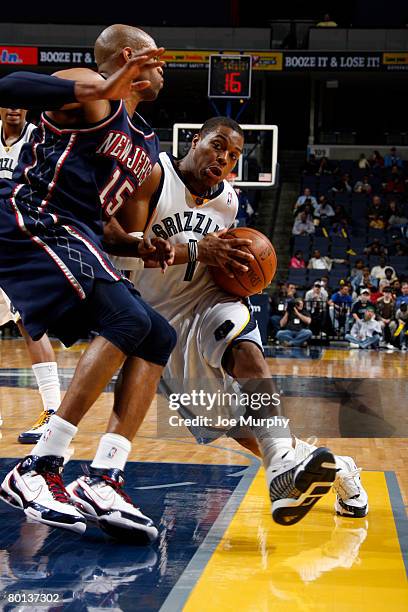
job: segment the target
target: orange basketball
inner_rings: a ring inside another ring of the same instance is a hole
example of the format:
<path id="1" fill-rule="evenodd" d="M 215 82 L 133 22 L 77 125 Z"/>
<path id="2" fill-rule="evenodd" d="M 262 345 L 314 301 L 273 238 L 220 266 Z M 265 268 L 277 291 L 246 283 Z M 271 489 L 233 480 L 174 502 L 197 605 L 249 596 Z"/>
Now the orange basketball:
<path id="1" fill-rule="evenodd" d="M 253 240 L 250 246 L 239 247 L 240 250 L 249 252 L 255 257 L 251 263 L 245 262 L 249 269 L 246 273 L 233 269 L 234 278 L 230 278 L 225 274 L 221 268 L 210 266 L 209 269 L 215 283 L 226 292 L 236 296 L 246 297 L 260 292 L 270 284 L 277 270 L 277 259 L 275 251 L 271 243 L 267 237 L 257 230 L 251 228 L 239 227 L 231 230 L 221 236 L 221 238 L 226 239 L 236 238 Z"/>

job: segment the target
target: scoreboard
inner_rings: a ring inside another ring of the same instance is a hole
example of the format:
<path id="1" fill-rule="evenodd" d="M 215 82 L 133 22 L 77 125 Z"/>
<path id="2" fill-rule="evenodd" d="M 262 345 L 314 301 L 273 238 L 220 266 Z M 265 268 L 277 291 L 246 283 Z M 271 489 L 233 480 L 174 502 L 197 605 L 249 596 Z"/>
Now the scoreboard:
<path id="1" fill-rule="evenodd" d="M 248 55 L 209 55 L 208 98 L 241 99 L 249 99 L 251 95 L 252 56 Z"/>

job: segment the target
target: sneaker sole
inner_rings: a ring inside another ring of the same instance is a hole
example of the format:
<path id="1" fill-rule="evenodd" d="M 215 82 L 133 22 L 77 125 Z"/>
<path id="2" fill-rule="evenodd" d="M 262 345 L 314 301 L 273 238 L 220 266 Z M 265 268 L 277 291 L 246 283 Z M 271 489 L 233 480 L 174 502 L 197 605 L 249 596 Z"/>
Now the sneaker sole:
<path id="1" fill-rule="evenodd" d="M 337 515 L 345 518 L 364 518 L 368 513 L 368 504 L 363 507 L 349 507 L 349 509 L 343 508 L 340 503 L 336 501 L 335 506 L 335 510 Z"/>
<path id="2" fill-rule="evenodd" d="M 329 449 L 323 447 L 312 452 L 301 464 L 297 469 L 294 479 L 294 487 L 302 494 L 296 499 L 288 498 L 272 501 L 272 517 L 275 522 L 284 526 L 289 526 L 295 524 L 301 520 L 325 494 L 329 492 L 336 477 L 336 468 L 334 456 Z"/>
<path id="3" fill-rule="evenodd" d="M 62 523 L 47 520 L 41 517 L 38 511 L 29 506 L 24 507 L 21 500 L 10 493 L 2 486 L 0 486 L 0 499 L 13 508 L 23 511 L 27 517 L 39 523 L 41 523 L 51 527 L 59 528 L 70 531 L 75 533 L 82 534 L 85 532 L 87 525 L 85 515 L 84 520 L 73 523 Z"/>

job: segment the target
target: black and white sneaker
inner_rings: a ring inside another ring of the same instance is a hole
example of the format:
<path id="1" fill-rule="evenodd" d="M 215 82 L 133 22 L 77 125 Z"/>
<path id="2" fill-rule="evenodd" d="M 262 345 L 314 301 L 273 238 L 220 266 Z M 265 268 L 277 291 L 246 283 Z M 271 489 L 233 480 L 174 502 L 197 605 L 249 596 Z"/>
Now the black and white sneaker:
<path id="1" fill-rule="evenodd" d="M 18 442 L 21 444 L 31 444 L 33 445 L 37 443 L 46 429 L 50 418 L 55 412 L 55 410 L 43 410 L 39 416 L 37 420 L 30 429 L 21 433 L 18 437 Z"/>
<path id="2" fill-rule="evenodd" d="M 105 470 L 90 467 L 86 469 L 89 473 L 68 484 L 67 489 L 73 503 L 75 503 L 87 519 L 96 521 L 102 530 L 111 536 L 119 539 L 124 538 L 131 540 L 136 544 L 144 545 L 153 542 L 158 537 L 158 531 L 152 520 L 141 512 L 139 508 L 134 505 L 130 497 L 123 491 L 124 475 L 122 471 L 118 469 Z"/>
<path id="3" fill-rule="evenodd" d="M 267 480 L 272 507 L 272 517 L 276 523 L 287 526 L 297 523 L 308 513 L 321 497 L 328 493 L 336 477 L 336 466 L 334 457 L 329 449 L 322 447 L 315 450 L 300 462 L 293 461 L 293 453 L 289 453 L 289 459 L 270 465 L 266 472 Z"/>
<path id="4" fill-rule="evenodd" d="M 23 510 L 27 517 L 35 521 L 54 527 L 59 527 L 82 534 L 86 529 L 86 520 L 83 515 L 71 502 L 62 480 L 64 457 L 46 456 L 41 457 L 28 455 L 9 472 L 0 486 L 0 499 L 12 506 Z"/>

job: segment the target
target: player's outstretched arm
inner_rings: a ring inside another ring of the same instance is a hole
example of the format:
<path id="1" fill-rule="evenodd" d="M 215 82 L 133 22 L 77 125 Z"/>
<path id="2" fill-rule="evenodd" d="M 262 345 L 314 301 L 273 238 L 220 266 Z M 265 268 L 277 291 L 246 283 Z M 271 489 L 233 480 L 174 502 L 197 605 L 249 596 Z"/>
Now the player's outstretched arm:
<path id="1" fill-rule="evenodd" d="M 135 81 L 146 63 L 150 62 L 148 67 L 162 66 L 163 62 L 158 59 L 165 50 L 161 48 L 142 52 L 130 60 L 121 68 L 107 79 L 92 70 L 79 68 L 59 72 L 52 76 L 23 71 L 14 73 L 0 79 L 0 106 L 12 108 L 38 109 L 42 110 L 73 109 L 85 105 L 105 101 L 104 108 L 109 108 L 106 101 L 126 98 L 133 92 L 149 86 L 149 81 Z M 150 61 L 154 58 L 157 60 L 153 63 Z"/>

